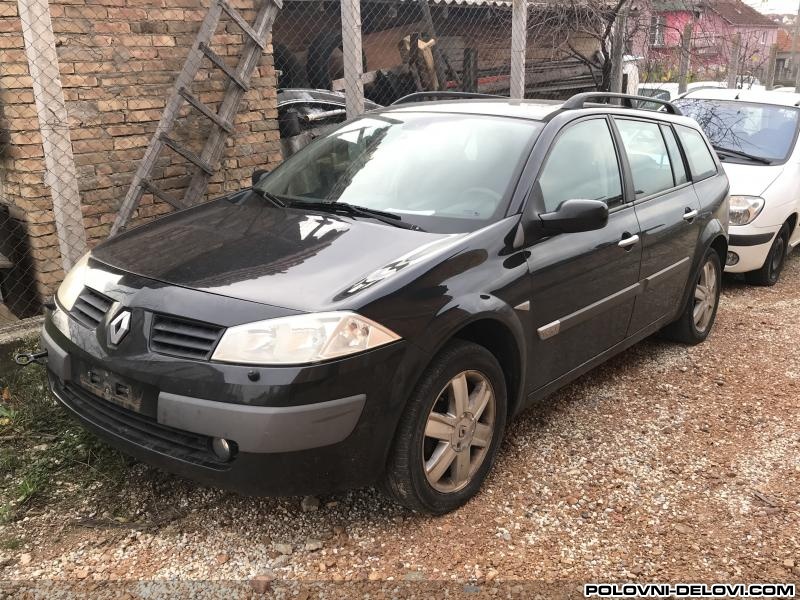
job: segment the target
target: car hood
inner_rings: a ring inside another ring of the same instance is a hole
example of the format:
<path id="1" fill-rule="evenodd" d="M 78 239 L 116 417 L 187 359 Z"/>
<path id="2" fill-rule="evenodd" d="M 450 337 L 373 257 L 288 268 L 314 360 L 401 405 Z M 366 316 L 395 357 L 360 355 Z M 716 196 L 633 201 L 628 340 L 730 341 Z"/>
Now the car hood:
<path id="1" fill-rule="evenodd" d="M 92 251 L 93 258 L 113 267 L 164 283 L 300 311 L 329 310 L 397 273 L 405 267 L 446 250 L 460 235 L 428 233 L 313 211 L 275 207 L 247 192 L 228 199 L 221 199 L 170 215 L 106 241 Z"/>
<path id="2" fill-rule="evenodd" d="M 730 191 L 731 195 L 738 195 L 761 196 L 766 190 L 778 177 L 784 171 L 784 165 L 764 165 L 742 164 L 727 162 L 722 163 L 730 183 Z"/>

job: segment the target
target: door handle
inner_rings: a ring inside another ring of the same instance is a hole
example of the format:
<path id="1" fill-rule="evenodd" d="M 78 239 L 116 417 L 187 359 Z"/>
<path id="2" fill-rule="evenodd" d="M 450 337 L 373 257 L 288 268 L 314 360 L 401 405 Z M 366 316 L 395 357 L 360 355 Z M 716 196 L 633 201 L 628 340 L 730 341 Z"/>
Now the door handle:
<path id="1" fill-rule="evenodd" d="M 698 210 L 694 209 L 695 210 L 691 210 L 687 208 L 683 218 L 686 221 L 691 221 L 695 219 L 693 218 L 696 218 L 698 214 Z"/>
<path id="2" fill-rule="evenodd" d="M 634 245 L 639 242 L 639 235 L 633 235 L 622 239 L 618 242 L 618 246 L 623 248 L 627 248 Z"/>

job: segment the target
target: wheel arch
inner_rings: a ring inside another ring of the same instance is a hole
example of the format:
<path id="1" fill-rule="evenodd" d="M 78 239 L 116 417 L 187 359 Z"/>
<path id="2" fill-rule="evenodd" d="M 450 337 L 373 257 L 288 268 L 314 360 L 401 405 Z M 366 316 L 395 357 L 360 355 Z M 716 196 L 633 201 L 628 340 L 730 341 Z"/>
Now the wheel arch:
<path id="1" fill-rule="evenodd" d="M 789 236 L 790 241 L 794 233 L 798 223 L 798 214 L 799 213 L 795 212 L 790 215 L 786 221 L 790 229 Z"/>
<path id="2" fill-rule="evenodd" d="M 522 393 L 524 389 L 524 347 L 519 338 L 508 324 L 493 316 L 483 315 L 461 325 L 447 340 L 444 345 L 455 339 L 471 342 L 479 345 L 485 348 L 495 356 L 503 372 L 506 384 L 508 403 L 508 417 L 514 416 L 521 404 Z"/>
<path id="3" fill-rule="evenodd" d="M 717 252 L 720 258 L 720 262 L 723 269 L 724 270 L 727 261 L 728 239 L 723 235 L 719 234 L 711 241 L 710 246 L 712 248 Z"/>
<path id="4" fill-rule="evenodd" d="M 682 299 L 676 309 L 675 318 L 679 316 L 689 300 L 690 295 L 693 293 L 693 278 L 699 267 L 708 249 L 712 249 L 719 255 L 722 272 L 724 272 L 727 258 L 728 240 L 726 229 L 718 219 L 712 219 L 705 227 L 698 241 L 695 257 L 693 257 L 690 275 L 687 279 Z"/>

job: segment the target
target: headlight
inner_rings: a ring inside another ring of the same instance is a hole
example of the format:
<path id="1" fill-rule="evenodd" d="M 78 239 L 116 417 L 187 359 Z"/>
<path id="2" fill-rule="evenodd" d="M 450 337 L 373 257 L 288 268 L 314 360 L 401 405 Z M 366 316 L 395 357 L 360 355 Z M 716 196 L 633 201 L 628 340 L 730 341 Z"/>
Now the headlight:
<path id="1" fill-rule="evenodd" d="M 223 362 L 267 365 L 282 364 L 304 364 L 317 362 L 369 350 L 400 339 L 398 335 L 366 318 L 351 312 L 327 312 L 267 320 L 233 327 L 226 330 L 211 359 Z"/>
<path id="2" fill-rule="evenodd" d="M 746 225 L 752 222 L 761 212 L 765 204 L 764 198 L 751 196 L 730 196 L 730 223 L 733 225 Z"/>
<path id="3" fill-rule="evenodd" d="M 84 286 L 84 281 L 90 254 L 88 251 L 69 271 L 57 291 L 57 298 L 62 307 L 66 311 L 70 311 L 82 290 Z"/>

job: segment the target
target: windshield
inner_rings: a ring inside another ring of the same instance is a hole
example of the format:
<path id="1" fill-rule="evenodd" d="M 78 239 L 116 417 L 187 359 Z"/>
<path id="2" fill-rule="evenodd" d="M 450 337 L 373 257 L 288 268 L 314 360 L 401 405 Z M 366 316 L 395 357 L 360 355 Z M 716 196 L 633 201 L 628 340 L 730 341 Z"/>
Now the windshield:
<path id="1" fill-rule="evenodd" d="M 399 113 L 367 115 L 347 123 L 318 139 L 288 160 L 258 184 L 258 188 L 287 202 L 302 206 L 301 202 L 340 202 L 393 214 L 427 231 L 450 233 L 473 231 L 504 216 L 513 186 L 543 124 L 534 121 L 475 115 L 403 112 Z"/>
<path id="2" fill-rule="evenodd" d="M 786 160 L 792 148 L 798 127 L 798 108 L 736 101 L 685 98 L 674 102 L 685 115 L 692 117 L 699 123 L 714 146 L 772 161 L 782 162 Z M 743 160 L 742 157 L 723 157 L 727 160 Z"/>

